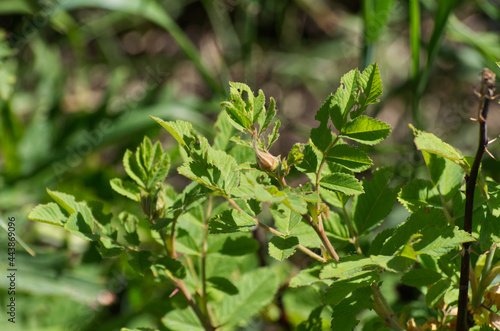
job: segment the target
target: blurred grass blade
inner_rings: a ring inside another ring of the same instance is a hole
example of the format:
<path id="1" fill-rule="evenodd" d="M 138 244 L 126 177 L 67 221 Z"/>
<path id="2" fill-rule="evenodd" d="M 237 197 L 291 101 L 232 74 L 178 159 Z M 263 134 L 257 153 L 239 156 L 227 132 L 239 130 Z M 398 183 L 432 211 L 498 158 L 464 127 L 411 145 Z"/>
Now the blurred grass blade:
<path id="1" fill-rule="evenodd" d="M 411 76 L 416 88 L 418 80 L 420 65 L 420 7 L 419 0 L 410 0 L 410 39 L 412 59 Z"/>
<path id="2" fill-rule="evenodd" d="M 374 44 L 378 39 L 384 26 L 385 26 L 391 10 L 394 0 L 363 0 L 364 37 L 361 64 L 362 69 L 368 67 L 374 60 Z"/>
<path id="3" fill-rule="evenodd" d="M 64 0 L 60 2 L 59 8 L 65 10 L 78 9 L 84 7 L 94 7 L 112 10 L 122 11 L 132 15 L 139 15 L 157 24 L 167 30 L 192 62 L 212 89 L 218 93 L 224 93 L 223 87 L 212 75 L 207 68 L 202 64 L 199 52 L 183 31 L 157 2 L 148 0 Z"/>
<path id="4" fill-rule="evenodd" d="M 18 243 L 32 256 L 35 256 L 36 254 L 33 249 L 30 248 L 20 237 L 16 235 L 15 238 Z M 0 227 L 2 227 L 8 234 L 8 226 L 6 222 L 2 219 L 0 217 Z"/>
<path id="5" fill-rule="evenodd" d="M 419 103 L 427 85 L 428 77 L 432 66 L 438 53 L 439 47 L 445 33 L 449 17 L 456 4 L 457 0 L 440 0 L 436 11 L 434 23 L 434 27 L 427 49 L 427 62 L 425 68 L 420 76 L 413 103 L 413 118 L 416 126 L 423 129 L 422 124 L 423 124 L 420 118 L 419 109 Z M 424 2 L 422 3 L 429 5 L 429 2 Z"/>

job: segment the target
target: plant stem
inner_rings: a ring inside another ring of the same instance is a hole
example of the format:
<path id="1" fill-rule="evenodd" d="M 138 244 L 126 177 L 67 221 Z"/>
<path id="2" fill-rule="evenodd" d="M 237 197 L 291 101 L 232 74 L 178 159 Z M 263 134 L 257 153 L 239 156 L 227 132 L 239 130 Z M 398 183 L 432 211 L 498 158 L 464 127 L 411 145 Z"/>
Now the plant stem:
<path id="1" fill-rule="evenodd" d="M 490 284 L 492 279 L 490 279 L 490 272 L 494 269 L 492 264 L 496 249 L 495 243 L 490 249 L 487 255 L 484 267 L 481 274 L 481 278 L 476 290 L 477 291 L 473 291 L 473 294 L 471 302 L 471 308 L 474 309 L 481 305 L 481 300 L 486 289 Z"/>
<path id="2" fill-rule="evenodd" d="M 304 246 L 300 244 L 296 247 L 306 254 L 320 262 L 325 263 L 328 261 L 324 258 L 311 251 L 311 250 Z M 257 218 L 253 217 L 252 217 L 258 226 L 269 232 L 282 237 L 286 235 L 273 228 L 265 224 L 260 222 Z M 242 207 L 238 206 L 234 200 L 226 196 L 226 200 L 236 209 L 240 212 L 245 212 L 240 208 Z"/>
<path id="3" fill-rule="evenodd" d="M 395 315 L 392 309 L 387 302 L 385 298 L 380 291 L 380 290 L 376 283 L 373 283 L 371 286 L 374 293 L 373 294 L 374 301 L 373 305 L 374 309 L 379 316 L 385 321 L 392 330 L 400 330 L 402 331 L 406 329 L 394 318 Z"/>
<path id="4" fill-rule="evenodd" d="M 471 235 L 472 229 L 473 207 L 474 193 L 478 174 L 481 163 L 482 157 L 486 149 L 488 142 L 486 135 L 486 122 L 488 111 L 489 101 L 494 97 L 494 91 L 495 75 L 490 69 L 483 69 L 482 80 L 477 118 L 479 126 L 479 142 L 477 151 L 470 172 L 466 178 L 466 199 L 464 219 L 464 230 Z M 463 243 L 463 254 L 461 264 L 461 269 L 458 306 L 457 323 L 457 331 L 469 330 L 468 319 L 468 288 L 470 264 L 470 251 L 471 242 Z"/>
<path id="5" fill-rule="evenodd" d="M 325 246 L 330 256 L 334 258 L 337 262 L 339 261 L 339 257 L 326 235 L 324 229 L 321 215 L 318 216 L 318 224 L 315 223 L 315 222 L 309 214 L 302 214 L 303 218 L 308 222 L 318 235 L 320 239 Z"/>
<path id="6" fill-rule="evenodd" d="M 209 316 L 208 309 L 207 299 L 206 282 L 206 261 L 208 245 L 208 220 L 212 211 L 212 196 L 210 196 L 208 202 L 207 213 L 203 220 L 203 242 L 201 256 L 201 263 L 202 285 L 202 290 L 201 297 L 203 312 L 205 316 Z"/>
<path id="7" fill-rule="evenodd" d="M 215 329 L 211 324 L 206 316 L 202 313 L 200 309 L 196 303 L 188 289 L 186 287 L 183 281 L 175 278 L 171 277 L 171 279 L 174 283 L 175 286 L 179 289 L 186 299 L 189 305 L 193 310 L 202 324 L 206 331 L 207 330 L 215 330 Z"/>

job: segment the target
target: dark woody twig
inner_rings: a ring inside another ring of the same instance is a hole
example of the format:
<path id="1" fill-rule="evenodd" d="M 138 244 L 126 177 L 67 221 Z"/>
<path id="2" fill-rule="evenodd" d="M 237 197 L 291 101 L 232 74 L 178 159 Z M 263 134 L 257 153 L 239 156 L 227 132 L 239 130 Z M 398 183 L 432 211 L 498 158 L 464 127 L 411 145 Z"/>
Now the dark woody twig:
<path id="1" fill-rule="evenodd" d="M 485 68 L 482 73 L 482 77 L 479 103 L 477 119 L 475 119 L 479 125 L 479 143 L 475 158 L 469 173 L 466 177 L 466 199 L 464 221 L 464 231 L 471 233 L 472 229 L 473 201 L 477 178 L 483 155 L 485 153 L 488 143 L 486 135 L 486 121 L 488 113 L 489 101 L 494 98 L 495 84 L 495 74 L 490 70 Z M 463 243 L 463 254 L 461 264 L 461 269 L 458 306 L 457 323 L 456 331 L 464 331 L 469 329 L 468 318 L 468 288 L 470 268 L 470 251 L 471 242 Z"/>

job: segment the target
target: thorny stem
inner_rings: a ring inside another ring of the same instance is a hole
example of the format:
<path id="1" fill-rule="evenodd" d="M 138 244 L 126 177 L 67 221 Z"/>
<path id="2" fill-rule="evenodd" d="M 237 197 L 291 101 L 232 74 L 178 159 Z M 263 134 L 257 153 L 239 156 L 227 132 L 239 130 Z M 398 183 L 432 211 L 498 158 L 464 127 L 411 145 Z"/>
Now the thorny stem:
<path id="1" fill-rule="evenodd" d="M 494 91 L 495 75 L 491 70 L 484 68 L 482 74 L 481 88 L 480 95 L 480 99 L 476 121 L 479 123 L 479 142 L 477 151 L 469 174 L 466 178 L 466 199 L 464 221 L 464 230 L 471 235 L 472 229 L 473 203 L 475 189 L 478 173 L 481 163 L 482 157 L 486 149 L 488 142 L 486 135 L 486 122 L 488 111 L 489 101 L 494 98 Z M 457 321 L 457 331 L 464 331 L 469 329 L 468 320 L 468 287 L 470 268 L 470 251 L 471 242 L 463 243 L 463 254 L 461 264 L 461 269 L 458 306 Z"/>
<path id="2" fill-rule="evenodd" d="M 325 263 L 328 261 L 324 258 L 311 251 L 311 250 L 300 244 L 296 247 L 306 254 L 320 262 Z M 253 217 L 253 219 L 259 227 L 260 227 L 269 232 L 279 236 L 285 236 L 284 234 L 273 228 L 265 224 L 260 222 L 257 218 Z M 245 212 L 240 208 L 242 207 L 238 206 L 234 200 L 226 196 L 226 200 L 236 209 L 240 212 Z"/>

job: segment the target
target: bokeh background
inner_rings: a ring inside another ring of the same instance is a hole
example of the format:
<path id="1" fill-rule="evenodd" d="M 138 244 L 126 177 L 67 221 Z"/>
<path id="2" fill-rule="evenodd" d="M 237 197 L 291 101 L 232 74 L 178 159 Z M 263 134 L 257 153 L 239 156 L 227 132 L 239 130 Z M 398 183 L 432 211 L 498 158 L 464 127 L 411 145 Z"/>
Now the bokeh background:
<path id="1" fill-rule="evenodd" d="M 95 248 L 53 227 L 28 221 L 26 215 L 35 204 L 48 202 L 46 188 L 71 193 L 79 200 L 101 200 L 109 211 L 118 211 L 127 207 L 127 202 L 110 189 L 109 179 L 124 176 L 121 161 L 124 150 L 135 148 L 145 135 L 160 140 L 175 158 L 178 152 L 172 138 L 148 117 L 190 120 L 200 132 L 212 137 L 214 121 L 228 92 L 228 81 L 241 81 L 277 100 L 282 127 L 281 136 L 272 153 L 286 155 L 294 142 L 306 142 L 318 108 L 326 97 L 337 89 L 342 75 L 355 67 L 361 68 L 378 61 L 384 86 L 381 102 L 369 109 L 369 113 L 393 126 L 393 133 L 384 143 L 369 151 L 376 166 L 393 166 L 396 185 L 426 174 L 420 154 L 415 150 L 409 123 L 435 134 L 470 155 L 474 154 L 477 142 L 477 127 L 468 118 L 475 116 L 481 69 L 487 67 L 500 75 L 496 61 L 500 61 L 500 2 L 496 0 L 457 1 L 453 0 L 366 0 L 362 1 L 290 0 L 273 1 L 251 0 L 47 0 L 43 1 L 3 0 L 0 4 L 0 226 L 5 227 L 8 217 L 16 217 L 16 235 L 24 240 L 26 250 L 18 242 L 16 260 L 19 271 L 16 295 L 19 302 L 16 327 L 21 330 L 115 330 L 122 326 L 153 326 L 155 313 L 161 313 L 161 297 L 155 294 L 157 284 L 128 275 L 126 260 L 101 260 Z M 489 137 L 500 135 L 500 112 L 496 101 L 490 110 Z M 3 274 L 7 264 L 7 233 L 0 229 L 0 260 Z M 486 156 L 483 167 L 486 174 L 500 180 L 498 162 Z M 7 302 L 7 278 L 0 274 L 0 302 Z M 179 187 L 186 182 L 173 173 L 167 179 Z M 500 143 L 489 145 L 490 152 L 500 159 Z M 0 320 L 0 329 L 7 330 L 13 327 L 3 316 Z M 294 312 L 296 319 L 307 318 L 309 310 Z M 390 222 L 402 221 L 396 209 Z M 280 330 L 279 326 L 268 323 L 268 330 Z M 253 324 L 254 329 L 263 328 L 263 324 Z M 305 296 L 298 301 L 307 305 Z"/>

